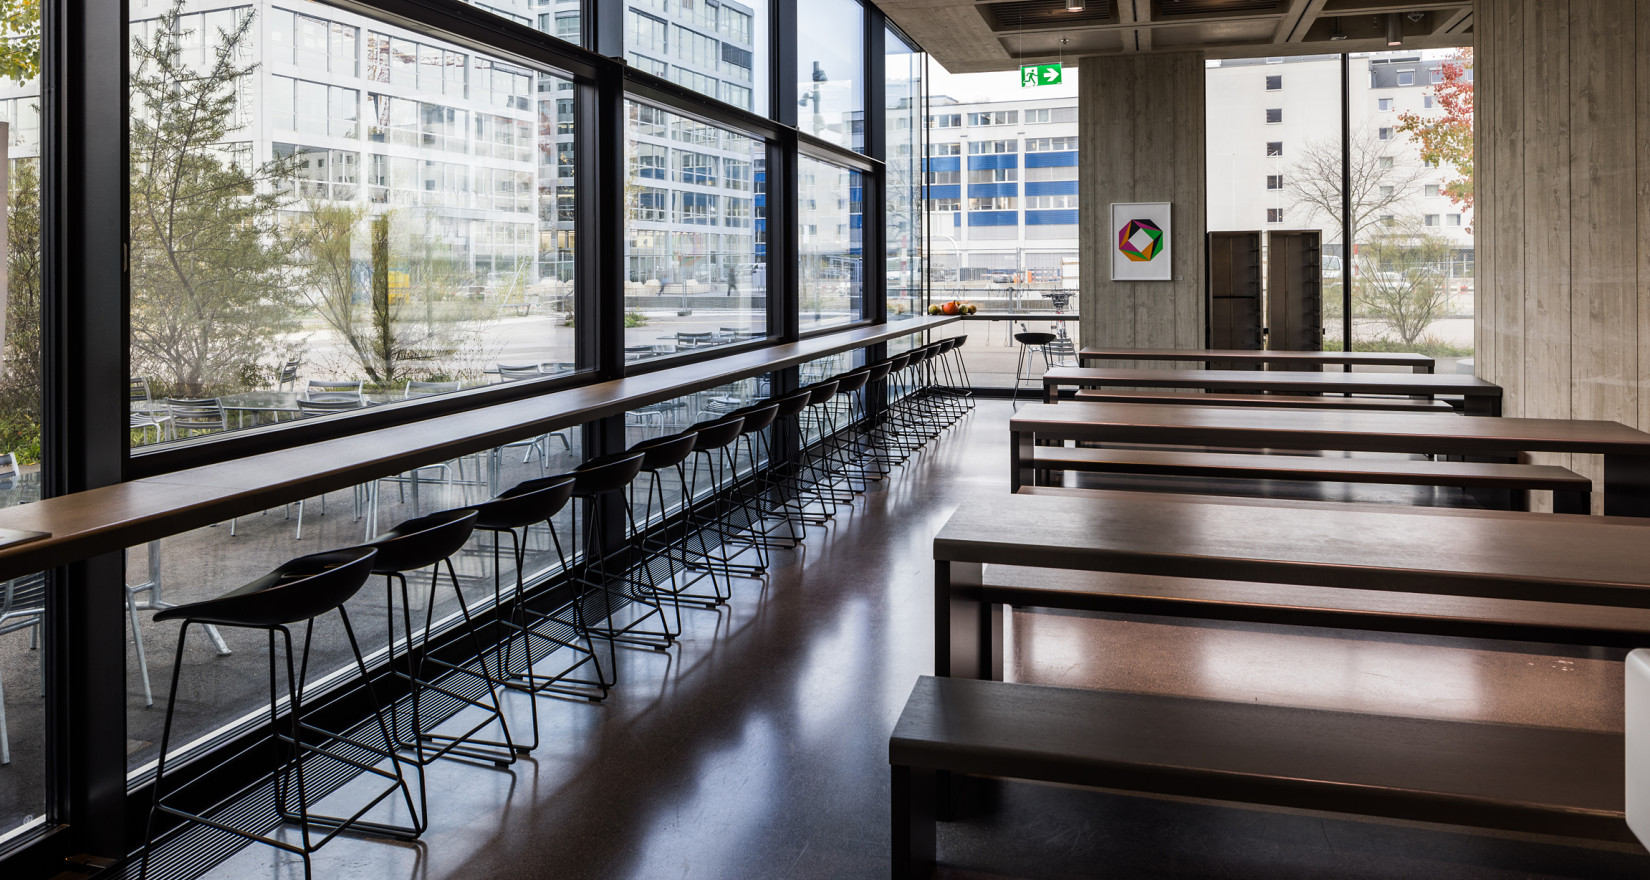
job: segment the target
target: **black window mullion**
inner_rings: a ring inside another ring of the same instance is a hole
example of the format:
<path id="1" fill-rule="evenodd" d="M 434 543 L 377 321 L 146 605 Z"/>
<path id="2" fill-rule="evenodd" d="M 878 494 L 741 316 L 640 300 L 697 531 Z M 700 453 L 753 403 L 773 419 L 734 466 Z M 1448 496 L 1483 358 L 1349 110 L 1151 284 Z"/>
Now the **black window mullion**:
<path id="1" fill-rule="evenodd" d="M 862 173 L 861 220 L 862 275 L 861 290 L 863 319 L 871 323 L 884 323 L 887 318 L 886 260 L 887 180 L 887 113 L 885 15 L 876 6 L 866 6 L 866 69 L 864 79 L 868 84 L 866 91 L 864 128 L 866 153 L 883 164 L 871 171 Z"/>
<path id="2" fill-rule="evenodd" d="M 127 4 L 80 0 L 50 0 L 42 5 L 42 252 L 43 496 L 57 496 L 113 484 L 122 480 L 129 444 L 127 401 L 121 393 L 128 370 L 127 210 Z M 71 851 L 116 858 L 126 852 L 126 735 L 124 570 L 120 554 L 105 554 L 52 572 L 44 656 L 48 695 L 46 726 L 50 821 L 69 824 Z"/>

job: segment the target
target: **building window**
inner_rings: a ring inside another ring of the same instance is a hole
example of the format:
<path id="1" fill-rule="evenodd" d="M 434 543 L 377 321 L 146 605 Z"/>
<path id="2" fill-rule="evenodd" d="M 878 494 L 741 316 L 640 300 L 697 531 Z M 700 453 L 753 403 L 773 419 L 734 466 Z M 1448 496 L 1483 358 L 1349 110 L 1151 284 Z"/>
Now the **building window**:
<path id="1" fill-rule="evenodd" d="M 1392 197 L 1395 191 L 1393 186 L 1389 185 L 1383 185 L 1379 187 L 1379 196 L 1384 199 Z"/>
<path id="2" fill-rule="evenodd" d="M 1013 182 L 1018 180 L 1018 168 L 1002 168 L 998 169 L 971 169 L 969 173 L 969 183 L 974 184 Z"/>
<path id="3" fill-rule="evenodd" d="M 1281 157 L 1283 154 L 1283 142 L 1268 142 L 1266 146 L 1266 156 L 1271 157 Z"/>
<path id="4" fill-rule="evenodd" d="M 1440 194 L 1440 186 L 1436 184 L 1428 184 L 1424 186 L 1424 196 L 1431 198 L 1438 197 Z"/>
<path id="5" fill-rule="evenodd" d="M 960 114 L 937 114 L 928 116 L 928 123 L 931 128 L 941 128 L 962 127 L 962 122 L 963 116 Z"/>
<path id="6" fill-rule="evenodd" d="M 1441 68 L 1435 68 L 1430 71 L 1430 82 L 1433 84 L 1440 84 L 1444 81 L 1445 75 L 1443 69 Z"/>
<path id="7" fill-rule="evenodd" d="M 961 174 L 960 170 L 951 170 L 947 171 L 930 171 L 928 176 L 930 185 L 952 185 L 961 183 Z"/>
<path id="8" fill-rule="evenodd" d="M 999 196 L 998 197 L 976 198 L 969 198 L 969 211 L 1007 211 L 1016 209 L 1016 197 Z"/>
<path id="9" fill-rule="evenodd" d="M 1379 223 L 1384 227 L 1391 227 L 1395 226 L 1395 216 L 1388 214 L 1379 216 Z"/>
<path id="10" fill-rule="evenodd" d="M 969 143 L 969 154 L 998 154 L 1018 152 L 1018 139 L 987 141 L 978 141 Z"/>
<path id="11" fill-rule="evenodd" d="M 1041 138 L 1028 138 L 1025 143 L 1025 153 L 1042 152 L 1076 151 L 1078 148 L 1076 136 L 1067 137 Z"/>
<path id="12" fill-rule="evenodd" d="M 1280 190 L 1283 188 L 1282 175 L 1268 175 L 1266 179 L 1266 190 Z"/>
<path id="13" fill-rule="evenodd" d="M 1428 94 L 1428 95 L 1423 96 L 1423 109 L 1434 109 L 1436 105 L 1436 98 L 1432 95 Z"/>
<path id="14" fill-rule="evenodd" d="M 1018 125 L 1018 111 L 1009 110 L 1007 111 L 979 112 L 968 114 L 968 126 Z"/>
<path id="15" fill-rule="evenodd" d="M 1268 108 L 1266 111 L 1266 124 L 1273 124 L 1281 123 L 1282 119 L 1282 108 Z"/>
<path id="16" fill-rule="evenodd" d="M 1026 209 L 1031 210 L 1064 209 L 1074 209 L 1079 208 L 1078 196 L 1074 194 L 1061 195 L 1027 196 L 1026 201 Z"/>
<path id="17" fill-rule="evenodd" d="M 930 143 L 928 153 L 931 156 L 957 156 L 961 154 L 961 145 L 958 141 L 948 143 Z"/>
<path id="18" fill-rule="evenodd" d="M 1403 70 L 1397 72 L 1397 85 L 1402 86 L 1410 86 L 1414 85 L 1415 79 L 1415 75 L 1413 70 Z"/>
<path id="19" fill-rule="evenodd" d="M 1383 170 L 1392 169 L 1394 166 L 1394 158 L 1390 156 L 1378 157 L 1378 168 Z"/>
<path id="20" fill-rule="evenodd" d="M 1424 225 L 1430 227 L 1435 227 L 1439 225 L 1440 214 L 1428 214 L 1424 216 Z"/>
<path id="21" fill-rule="evenodd" d="M 1267 223 L 1283 223 L 1283 209 L 1279 208 L 1269 208 L 1267 211 Z"/>
<path id="22" fill-rule="evenodd" d="M 1282 89 L 1282 75 L 1268 75 L 1265 79 L 1265 91 L 1277 91 Z"/>
<path id="23" fill-rule="evenodd" d="M 1389 112 L 1393 110 L 1393 99 L 1389 98 L 1380 98 L 1378 101 L 1378 110 L 1385 112 Z"/>
<path id="24" fill-rule="evenodd" d="M 1446 215 L 1446 226 L 1457 227 L 1462 226 L 1462 215 L 1458 213 L 1454 213 Z"/>
<path id="25" fill-rule="evenodd" d="M 1378 139 L 1384 141 L 1392 139 L 1394 131 L 1394 129 L 1390 127 L 1380 127 L 1378 130 Z"/>
<path id="26" fill-rule="evenodd" d="M 933 199 L 929 200 L 929 209 L 938 212 L 955 212 L 960 210 L 960 198 L 947 198 L 945 199 Z"/>

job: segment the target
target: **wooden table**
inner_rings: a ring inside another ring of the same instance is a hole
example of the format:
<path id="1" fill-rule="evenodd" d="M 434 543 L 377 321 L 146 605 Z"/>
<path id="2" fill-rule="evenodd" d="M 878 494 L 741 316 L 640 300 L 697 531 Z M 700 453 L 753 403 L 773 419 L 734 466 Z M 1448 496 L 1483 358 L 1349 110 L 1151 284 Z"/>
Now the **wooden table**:
<path id="1" fill-rule="evenodd" d="M 1001 610 L 980 599 L 985 564 L 1380 591 L 1650 609 L 1650 526 L 1630 519 L 1502 512 L 1450 511 L 1362 506 L 1285 506 L 1159 497 L 1150 493 L 1116 492 L 1084 497 L 1036 495 L 991 496 L 988 503 L 964 503 L 935 537 L 935 674 L 991 679 L 1001 675 Z"/>
<path id="2" fill-rule="evenodd" d="M 1031 483 L 1032 448 L 1038 440 L 1082 440 L 1106 442 L 1272 449 L 1329 450 L 1511 457 L 1528 451 L 1603 455 L 1604 512 L 1611 515 L 1650 516 L 1650 433 L 1605 421 L 1511 418 L 1463 418 L 1453 415 L 1069 402 L 1057 405 L 1025 405 L 1011 419 L 1011 480 L 1014 490 Z"/>
<path id="3" fill-rule="evenodd" d="M 1287 369 L 1308 366 L 1340 365 L 1409 367 L 1414 374 L 1432 374 L 1436 368 L 1434 358 L 1417 353 L 1310 351 L 1180 349 L 1143 349 L 1086 347 L 1079 350 L 1079 363 L 1086 365 L 1087 360 L 1204 361 L 1233 361 L 1283 366 Z"/>
<path id="4" fill-rule="evenodd" d="M 1472 376 L 1427 374 L 1278 372 L 1260 372 L 1237 370 L 1178 370 L 1053 367 L 1042 376 L 1046 402 L 1055 403 L 1060 386 L 1177 388 L 1210 391 L 1238 391 L 1278 393 L 1318 393 L 1408 396 L 1462 395 L 1466 414 L 1500 416 L 1502 391 L 1500 386 Z"/>

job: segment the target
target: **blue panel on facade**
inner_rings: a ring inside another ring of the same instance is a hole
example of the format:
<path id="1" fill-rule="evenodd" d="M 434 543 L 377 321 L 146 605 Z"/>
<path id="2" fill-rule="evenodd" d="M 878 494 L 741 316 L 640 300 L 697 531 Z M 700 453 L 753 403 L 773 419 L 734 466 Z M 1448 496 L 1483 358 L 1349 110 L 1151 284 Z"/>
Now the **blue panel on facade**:
<path id="1" fill-rule="evenodd" d="M 968 191 L 969 197 L 974 198 L 997 197 L 1017 197 L 1019 184 L 1010 182 L 1008 183 L 970 184 Z"/>
<path id="2" fill-rule="evenodd" d="M 1056 195 L 1078 195 L 1079 180 L 1063 180 L 1061 181 L 1028 181 L 1025 185 L 1025 195 L 1029 197 L 1033 196 Z"/>
<path id="3" fill-rule="evenodd" d="M 1078 223 L 1079 209 L 1063 209 L 1061 210 L 1026 210 L 1025 225 L 1074 225 Z"/>
<path id="4" fill-rule="evenodd" d="M 998 211 L 994 212 L 968 212 L 968 222 L 970 226 L 1014 226 L 1019 224 L 1018 212 L 1012 211 Z"/>
<path id="5" fill-rule="evenodd" d="M 1078 165 L 1078 153 L 1074 151 L 1034 153 L 1026 155 L 1026 167 L 1030 168 L 1037 167 L 1069 167 Z"/>
<path id="6" fill-rule="evenodd" d="M 961 184 L 951 184 L 949 185 L 936 185 L 928 187 L 928 198 L 935 199 L 954 199 L 961 198 Z"/>
<path id="7" fill-rule="evenodd" d="M 1019 167 L 1017 154 L 989 154 L 968 156 L 968 166 L 970 170 L 985 169 L 1002 169 Z"/>
<path id="8" fill-rule="evenodd" d="M 924 170 L 939 172 L 961 170 L 961 157 L 937 157 L 924 160 Z"/>

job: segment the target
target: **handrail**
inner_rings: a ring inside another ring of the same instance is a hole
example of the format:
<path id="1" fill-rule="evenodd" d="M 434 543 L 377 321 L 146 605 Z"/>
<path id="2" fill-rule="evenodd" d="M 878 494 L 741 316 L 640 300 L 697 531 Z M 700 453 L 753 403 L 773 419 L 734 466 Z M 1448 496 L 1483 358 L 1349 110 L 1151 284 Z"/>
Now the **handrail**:
<path id="1" fill-rule="evenodd" d="M 957 320 L 953 315 L 906 320 L 845 331 L 619 379 L 550 392 L 546 394 L 126 482 L 0 510 L 0 528 L 49 532 L 51 537 L 0 549 L 0 581 L 151 541 L 452 458 L 488 450 L 510 442 L 576 426 L 750 376 L 930 330 Z"/>

